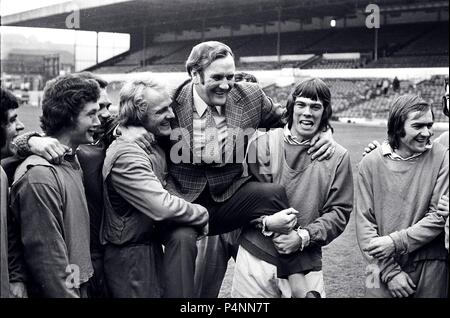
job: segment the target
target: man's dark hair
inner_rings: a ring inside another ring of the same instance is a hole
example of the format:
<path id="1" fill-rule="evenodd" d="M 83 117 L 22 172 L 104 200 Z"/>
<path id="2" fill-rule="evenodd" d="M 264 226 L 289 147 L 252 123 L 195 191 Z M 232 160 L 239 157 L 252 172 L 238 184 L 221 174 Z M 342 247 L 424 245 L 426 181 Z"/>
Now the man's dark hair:
<path id="1" fill-rule="evenodd" d="M 108 82 L 95 74 L 92 73 L 87 71 L 83 71 L 85 72 L 81 72 L 74 75 L 76 75 L 84 79 L 92 79 L 96 81 L 99 85 L 101 89 L 105 89 L 108 85 Z"/>
<path id="2" fill-rule="evenodd" d="M 203 70 L 205 69 L 216 60 L 220 58 L 223 58 L 229 55 L 234 57 L 233 53 L 229 46 L 217 41 L 206 41 L 198 44 L 194 46 L 186 62 L 186 69 L 190 77 L 194 71 L 199 72 L 203 77 Z"/>
<path id="3" fill-rule="evenodd" d="M 53 136 L 59 132 L 64 128 L 71 128 L 75 126 L 79 114 L 87 103 L 92 102 L 96 102 L 100 96 L 100 88 L 98 82 L 92 79 L 86 79 L 76 75 L 63 75 L 47 82 L 44 91 L 42 105 L 41 127 L 48 136 Z"/>
<path id="4" fill-rule="evenodd" d="M 332 115 L 331 100 L 331 93 L 329 88 L 325 82 L 318 78 L 307 78 L 298 83 L 291 94 L 289 95 L 286 107 L 287 111 L 288 121 L 288 128 L 291 129 L 293 122 L 293 113 L 296 97 L 303 97 L 308 98 L 312 100 L 322 102 L 324 109 L 321 120 L 317 131 L 325 131 L 329 128 L 331 128 L 329 121 Z"/>
<path id="5" fill-rule="evenodd" d="M 0 148 L 1 148 L 5 145 L 6 139 L 6 127 L 8 123 L 8 111 L 12 109 L 15 109 L 19 107 L 19 104 L 15 96 L 9 91 L 3 88 L 1 88 L 1 92 L 0 115 Z"/>
<path id="6" fill-rule="evenodd" d="M 431 109 L 430 105 L 418 95 L 406 94 L 397 97 L 392 103 L 390 108 L 387 126 L 388 126 L 388 141 L 392 149 L 398 149 L 400 144 L 400 139 L 404 137 L 406 134 L 404 126 L 409 114 L 413 112 L 426 112 Z M 432 111 L 433 118 L 434 120 L 434 115 Z"/>
<path id="7" fill-rule="evenodd" d="M 258 82 L 257 78 L 253 75 L 249 73 L 243 72 L 239 72 L 235 73 L 235 82 L 241 82 L 241 81 L 254 83 L 258 83 Z"/>

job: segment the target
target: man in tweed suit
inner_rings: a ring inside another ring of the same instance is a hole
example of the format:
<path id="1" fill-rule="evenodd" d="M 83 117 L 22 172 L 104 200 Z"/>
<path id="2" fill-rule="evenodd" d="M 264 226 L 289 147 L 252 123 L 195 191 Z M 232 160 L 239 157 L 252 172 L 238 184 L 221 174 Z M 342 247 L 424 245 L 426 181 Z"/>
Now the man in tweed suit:
<path id="1" fill-rule="evenodd" d="M 209 213 L 209 235 L 225 233 L 243 226 L 255 219 L 264 232 L 268 231 L 283 232 L 289 231 L 295 224 L 295 210 L 288 208 L 288 202 L 283 186 L 274 184 L 253 182 L 249 177 L 242 177 L 242 165 L 243 157 L 239 150 L 246 149 L 249 137 L 259 128 L 266 128 L 285 125 L 284 110 L 275 104 L 268 98 L 257 84 L 241 82 L 234 83 L 235 66 L 233 53 L 229 47 L 222 43 L 214 41 L 199 43 L 193 49 L 186 63 L 187 71 L 191 79 L 182 84 L 176 91 L 171 105 L 176 117 L 172 123 L 173 132 L 171 138 L 171 147 L 167 188 L 171 192 L 187 201 L 199 204 L 207 208 Z M 325 138 L 321 138 L 316 147 L 320 147 L 319 154 L 328 157 L 333 154 L 334 144 L 331 135 L 328 131 Z M 209 146 L 211 132 L 213 130 L 215 147 Z"/>

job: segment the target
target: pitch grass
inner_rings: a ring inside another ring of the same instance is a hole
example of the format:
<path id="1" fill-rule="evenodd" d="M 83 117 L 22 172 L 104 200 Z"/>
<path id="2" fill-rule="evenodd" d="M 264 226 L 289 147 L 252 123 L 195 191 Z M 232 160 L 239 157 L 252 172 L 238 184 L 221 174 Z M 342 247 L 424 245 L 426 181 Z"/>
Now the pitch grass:
<path id="1" fill-rule="evenodd" d="M 323 248 L 323 267 L 327 297 L 339 298 L 346 297 L 359 297 L 363 296 L 364 290 L 364 275 L 366 264 L 361 254 L 356 240 L 354 218 L 352 214 L 349 224 L 343 234 L 330 244 Z M 361 160 L 364 147 L 370 142 L 375 139 L 380 141 L 384 139 L 386 135 L 386 128 L 382 126 L 380 127 L 368 127 L 354 124 L 332 123 L 335 130 L 334 135 L 337 142 L 347 149 L 350 153 L 354 179 L 356 176 L 358 162 Z M 40 132 L 39 121 L 40 109 L 28 106 L 19 107 L 19 117 L 26 126 L 25 131 L 35 130 Z M 220 297 L 230 297 L 230 292 L 234 265 L 234 261 L 230 260 L 227 272 L 221 288 Z M 439 131 L 436 135 L 440 135 Z"/>

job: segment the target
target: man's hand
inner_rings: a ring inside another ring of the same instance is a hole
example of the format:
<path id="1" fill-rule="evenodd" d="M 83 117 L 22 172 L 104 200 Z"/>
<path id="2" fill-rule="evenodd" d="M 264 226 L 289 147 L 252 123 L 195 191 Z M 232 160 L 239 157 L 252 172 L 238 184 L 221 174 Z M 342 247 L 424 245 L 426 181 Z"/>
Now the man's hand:
<path id="1" fill-rule="evenodd" d="M 205 237 L 209 232 L 209 214 L 206 208 L 198 204 L 192 204 L 197 208 L 198 212 L 196 219 L 195 217 L 194 225 L 197 231 L 198 235 L 197 241 Z"/>
<path id="2" fill-rule="evenodd" d="M 335 151 L 336 145 L 331 129 L 326 129 L 328 130 L 324 132 L 318 133 L 311 139 L 310 143 L 310 147 L 307 154 L 312 154 L 311 159 L 313 160 L 318 159 L 318 161 L 328 160 L 332 157 Z"/>
<path id="3" fill-rule="evenodd" d="M 378 237 L 371 239 L 368 246 L 364 251 L 368 253 L 371 257 L 374 257 L 381 260 L 389 257 L 394 254 L 395 250 L 395 246 L 394 242 L 390 236 L 381 236 L 383 237 Z"/>
<path id="4" fill-rule="evenodd" d="M 27 141 L 30 147 L 30 151 L 35 154 L 44 158 L 48 161 L 55 164 L 61 164 L 65 155 L 71 152 L 71 148 L 67 146 L 60 143 L 57 139 L 50 137 L 41 137 L 33 136 Z"/>
<path id="5" fill-rule="evenodd" d="M 265 220 L 266 224 L 266 229 L 273 232 L 277 233 L 288 234 L 294 228 L 297 223 L 297 217 L 298 211 L 292 208 L 287 209 L 283 210 L 272 215 L 267 216 Z"/>
<path id="6" fill-rule="evenodd" d="M 208 235 L 209 231 L 209 223 L 206 223 L 198 232 L 199 234 L 197 238 L 198 241 L 204 238 Z"/>
<path id="7" fill-rule="evenodd" d="M 28 298 L 28 296 L 26 288 L 24 283 L 20 282 L 13 282 L 15 283 L 10 283 L 10 297 L 13 298 Z"/>
<path id="8" fill-rule="evenodd" d="M 377 140 L 373 140 L 371 143 L 370 142 L 366 148 L 364 148 L 363 157 L 368 154 L 375 149 L 380 146 L 380 144 Z"/>
<path id="9" fill-rule="evenodd" d="M 127 129 L 127 133 L 126 136 L 122 134 L 122 138 L 123 138 L 128 141 L 137 143 L 144 151 L 151 153 L 152 151 L 152 146 L 156 143 L 155 136 L 150 132 L 148 132 L 145 128 L 141 127 L 133 127 Z"/>
<path id="10" fill-rule="evenodd" d="M 152 146 L 156 143 L 155 136 L 150 132 L 148 132 L 144 134 L 139 136 L 135 139 L 135 141 L 140 147 L 148 152 L 152 152 Z"/>
<path id="11" fill-rule="evenodd" d="M 274 106 L 276 109 L 277 114 L 279 114 L 281 126 L 283 127 L 287 124 L 288 120 L 287 110 L 285 106 L 284 106 L 280 103 L 275 103 L 274 101 Z"/>
<path id="12" fill-rule="evenodd" d="M 445 218 L 447 218 L 449 214 L 449 197 L 445 195 L 443 195 L 439 200 L 437 208 L 437 213 L 441 216 Z"/>
<path id="13" fill-rule="evenodd" d="M 393 297 L 400 298 L 407 297 L 413 294 L 415 291 L 416 286 L 408 274 L 402 271 L 391 279 L 388 283 L 387 285 L 390 292 Z"/>
<path id="14" fill-rule="evenodd" d="M 273 241 L 273 242 L 278 253 L 283 254 L 290 254 L 299 250 L 301 246 L 302 242 L 301 238 L 300 237 L 297 233 L 296 231 L 291 231 L 287 234 L 278 234 L 274 236 Z"/>

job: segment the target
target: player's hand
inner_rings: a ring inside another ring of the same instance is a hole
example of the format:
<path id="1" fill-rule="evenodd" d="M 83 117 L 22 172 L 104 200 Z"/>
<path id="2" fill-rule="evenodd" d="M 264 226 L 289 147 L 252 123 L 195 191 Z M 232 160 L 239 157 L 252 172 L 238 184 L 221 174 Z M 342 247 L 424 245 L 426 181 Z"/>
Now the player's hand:
<path id="1" fill-rule="evenodd" d="M 311 159 L 315 161 L 316 157 L 318 161 L 328 160 L 332 157 L 335 151 L 336 147 L 336 143 L 333 137 L 331 129 L 327 129 L 327 131 L 316 134 L 310 141 L 310 147 L 308 150 L 308 154 L 312 154 Z"/>
<path id="2" fill-rule="evenodd" d="M 378 147 L 380 147 L 380 143 L 376 140 L 373 140 L 371 143 L 370 142 L 366 148 L 364 148 L 363 157 L 368 154 L 372 151 Z"/>
<path id="3" fill-rule="evenodd" d="M 27 290 L 24 283 L 20 282 L 9 283 L 10 287 L 10 297 L 13 298 L 28 298 Z"/>
<path id="4" fill-rule="evenodd" d="M 368 253 L 370 256 L 381 260 L 387 258 L 391 256 L 395 253 L 395 246 L 394 242 L 390 236 L 386 235 L 386 236 L 377 237 L 370 240 L 368 247 L 363 250 Z"/>
<path id="5" fill-rule="evenodd" d="M 283 210 L 272 215 L 266 216 L 266 229 L 273 232 L 277 233 L 288 234 L 294 228 L 297 223 L 297 217 L 298 211 L 292 208 L 287 209 Z"/>
<path id="6" fill-rule="evenodd" d="M 150 132 L 148 132 L 141 135 L 137 136 L 136 137 L 135 142 L 143 149 L 150 153 L 153 151 L 152 148 L 153 150 L 152 146 L 156 143 L 155 136 Z"/>
<path id="7" fill-rule="evenodd" d="M 281 254 L 290 254 L 295 252 L 299 250 L 301 246 L 302 242 L 301 238 L 300 237 L 297 233 L 296 231 L 291 231 L 287 234 L 281 234 L 275 235 L 273 239 L 272 240 L 277 251 Z"/>
<path id="8" fill-rule="evenodd" d="M 209 224 L 208 221 L 199 231 L 198 230 L 199 234 L 197 238 L 197 240 L 200 240 L 204 238 L 208 235 L 209 231 Z"/>
<path id="9" fill-rule="evenodd" d="M 443 195 L 439 200 L 437 208 L 437 213 L 441 216 L 445 218 L 447 218 L 449 214 L 449 197 L 445 195 Z"/>
<path id="10" fill-rule="evenodd" d="M 121 134 L 121 138 L 130 142 L 134 142 L 138 144 L 143 150 L 147 152 L 152 153 L 152 147 L 155 143 L 155 137 L 152 133 L 147 131 L 145 128 L 141 127 L 128 127 L 126 136 Z"/>
<path id="11" fill-rule="evenodd" d="M 413 294 L 415 291 L 416 286 L 408 274 L 404 272 L 401 272 L 395 276 L 389 281 L 387 285 L 390 292 L 392 296 L 396 298 L 400 298 L 407 297 Z"/>
<path id="12" fill-rule="evenodd" d="M 42 157 L 48 161 L 55 164 L 60 164 L 63 160 L 64 156 L 72 151 L 69 147 L 60 143 L 57 139 L 50 137 L 42 137 L 32 136 L 28 141 L 29 146 L 32 153 Z"/>

